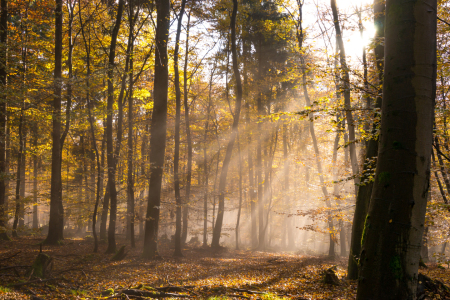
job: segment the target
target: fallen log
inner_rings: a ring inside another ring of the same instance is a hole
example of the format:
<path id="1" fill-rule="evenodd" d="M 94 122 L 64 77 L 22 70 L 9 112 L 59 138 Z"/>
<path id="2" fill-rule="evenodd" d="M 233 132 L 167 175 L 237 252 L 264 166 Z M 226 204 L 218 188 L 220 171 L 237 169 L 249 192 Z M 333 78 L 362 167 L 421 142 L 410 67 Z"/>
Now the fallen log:
<path id="1" fill-rule="evenodd" d="M 136 296 L 154 298 L 164 298 L 168 297 L 185 298 L 190 298 L 191 296 L 190 295 L 176 294 L 172 293 L 156 292 L 146 291 L 135 289 L 124 289 L 118 294 L 122 294 L 132 296 Z"/>

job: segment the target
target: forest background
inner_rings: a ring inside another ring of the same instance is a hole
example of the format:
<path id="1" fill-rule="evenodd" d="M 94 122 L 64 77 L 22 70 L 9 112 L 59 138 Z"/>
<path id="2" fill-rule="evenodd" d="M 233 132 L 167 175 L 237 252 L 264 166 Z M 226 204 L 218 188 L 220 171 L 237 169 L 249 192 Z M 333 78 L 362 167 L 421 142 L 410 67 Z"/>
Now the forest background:
<path id="1" fill-rule="evenodd" d="M 231 19 L 232 3 L 228 1 L 174 1 L 170 6 L 168 50 L 169 82 L 167 129 L 164 143 L 154 143 L 153 148 L 165 145 L 158 221 L 160 241 L 175 239 L 177 254 L 182 245 L 190 240 L 219 247 L 219 241 L 238 248 L 299 250 L 309 253 L 349 256 L 354 211 L 358 190 L 373 183 L 376 157 L 368 155 L 369 141 L 376 140 L 379 132 L 381 85 L 375 48 L 384 45 L 372 3 L 340 1 L 334 7 L 327 2 L 259 1 L 241 1 L 235 21 L 236 65 L 242 77 L 242 93 L 240 97 L 234 68 Z M 3 225 L 15 236 L 46 231 L 48 243 L 55 243 L 63 237 L 92 235 L 97 249 L 98 240 L 108 242 L 108 252 L 116 252 L 115 235 L 124 235 L 134 247 L 136 235 L 144 239 L 147 203 L 154 190 L 148 187 L 152 171 L 150 161 L 151 137 L 156 91 L 158 47 L 156 43 L 156 4 L 150 1 L 58 1 L 61 11 L 55 19 L 55 3 L 50 1 L 3 1 L 8 4 L 7 41 L 2 40 L 2 57 L 6 57 L 5 80 L 1 93 L 5 140 Z M 427 208 L 425 244 L 423 258 L 433 257 L 443 263 L 448 236 L 449 142 L 447 125 L 450 64 L 448 56 L 449 36 L 449 2 L 442 0 L 438 2 L 436 98 L 430 195 Z M 60 188 L 52 175 L 58 153 L 60 161 Z M 61 220 L 56 227 L 48 223 L 53 206 Z M 59 141 L 60 149 L 54 150 L 55 139 Z M 54 25 L 59 15 L 61 19 L 60 27 Z M 91 229 L 97 223 L 98 235 Z"/>

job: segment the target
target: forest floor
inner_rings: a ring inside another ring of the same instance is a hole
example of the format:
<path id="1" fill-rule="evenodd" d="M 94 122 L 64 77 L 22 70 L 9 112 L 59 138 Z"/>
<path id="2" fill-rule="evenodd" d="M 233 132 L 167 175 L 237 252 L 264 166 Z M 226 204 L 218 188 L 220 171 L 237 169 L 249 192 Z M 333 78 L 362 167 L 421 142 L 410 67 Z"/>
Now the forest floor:
<path id="1" fill-rule="evenodd" d="M 111 261 L 112 255 L 105 255 L 106 244 L 100 244 L 99 253 L 92 253 L 93 241 L 84 239 L 66 239 L 60 246 L 44 246 L 41 251 L 53 258 L 53 268 L 46 278 L 41 280 L 28 275 L 29 269 L 39 252 L 39 247 L 42 237 L 26 237 L 0 243 L 0 299 L 138 299 L 157 298 L 234 299 L 355 299 L 357 282 L 345 280 L 346 272 L 346 258 L 329 259 L 325 257 L 309 256 L 286 252 L 266 252 L 224 249 L 217 253 L 210 249 L 187 245 L 183 250 L 183 258 L 173 258 L 173 250 L 166 245 L 160 247 L 161 260 L 145 260 L 141 258 L 142 243 L 138 242 L 135 250 L 126 245 L 127 256 L 121 261 Z M 446 285 L 450 285 L 450 270 L 432 265 L 428 268 L 420 271 L 433 279 L 438 279 Z M 323 283 L 324 272 L 332 267 L 339 280 L 334 284 Z M 431 294 L 425 299 L 446 299 L 445 295 Z M 127 241 L 118 239 L 118 246 L 124 245 Z"/>

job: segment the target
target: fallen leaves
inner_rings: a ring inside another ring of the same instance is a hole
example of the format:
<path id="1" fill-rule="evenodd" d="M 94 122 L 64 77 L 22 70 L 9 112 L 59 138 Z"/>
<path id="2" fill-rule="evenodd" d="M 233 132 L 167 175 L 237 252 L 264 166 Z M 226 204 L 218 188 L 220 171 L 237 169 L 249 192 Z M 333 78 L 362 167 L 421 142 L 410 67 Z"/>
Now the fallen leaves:
<path id="1" fill-rule="evenodd" d="M 217 253 L 208 248 L 185 248 L 182 258 L 172 258 L 173 250 L 162 245 L 159 250 L 163 260 L 153 261 L 141 259 L 142 246 L 138 242 L 137 249 L 130 249 L 127 256 L 122 261 L 111 261 L 111 256 L 101 253 L 92 253 L 92 242 L 81 240 L 66 240 L 64 245 L 44 248 L 44 252 L 55 258 L 53 270 L 50 275 L 61 280 L 34 282 L 20 286 L 9 286 L 8 297 L 0 291 L 0 299 L 29 299 L 29 295 L 46 299 L 106 299 L 110 297 L 118 297 L 123 294 L 124 299 L 146 299 L 150 293 L 157 298 L 167 297 L 171 298 L 216 299 L 355 299 L 357 282 L 345 280 L 346 272 L 346 258 L 329 260 L 323 257 L 305 256 L 289 253 L 276 253 L 239 250 L 223 250 Z M 9 257 L 17 252 L 8 249 L 21 249 L 21 253 L 13 257 L 4 265 L 0 266 L 4 268 L 11 265 L 31 265 L 39 250 L 34 239 L 22 239 L 8 242 L 0 246 L 0 257 Z M 7 286 L 27 280 L 24 270 L 17 276 L 9 269 L 4 269 L 0 274 L 1 286 Z M 430 278 L 440 278 L 445 284 L 449 284 L 447 277 L 448 270 L 442 270 L 434 267 L 424 270 Z M 331 285 L 323 282 L 323 273 L 332 269 L 339 281 L 339 285 Z M 107 245 L 100 245 L 100 251 L 104 251 Z M 126 240 L 119 240 L 124 245 Z"/>

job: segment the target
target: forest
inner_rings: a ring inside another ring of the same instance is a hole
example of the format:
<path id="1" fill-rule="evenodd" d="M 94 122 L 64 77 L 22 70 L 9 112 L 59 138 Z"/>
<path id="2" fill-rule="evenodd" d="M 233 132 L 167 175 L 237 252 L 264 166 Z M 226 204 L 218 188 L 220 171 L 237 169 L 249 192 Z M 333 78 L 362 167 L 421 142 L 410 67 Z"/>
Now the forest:
<path id="1" fill-rule="evenodd" d="M 0 0 L 0 299 L 253 299 L 450 299 L 450 118 L 450 51 L 450 0 Z"/>

